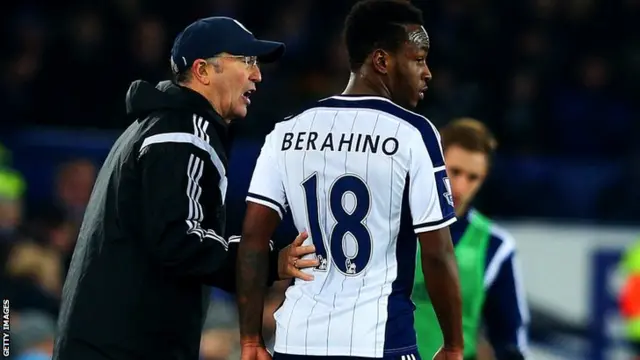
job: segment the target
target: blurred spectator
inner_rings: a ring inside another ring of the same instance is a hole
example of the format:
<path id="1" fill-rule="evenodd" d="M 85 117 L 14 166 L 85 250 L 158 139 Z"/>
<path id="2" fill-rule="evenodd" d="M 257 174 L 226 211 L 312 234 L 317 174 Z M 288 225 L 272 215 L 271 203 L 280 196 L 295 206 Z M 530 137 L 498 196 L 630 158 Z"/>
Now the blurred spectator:
<path id="1" fill-rule="evenodd" d="M 600 56 L 590 56 L 582 59 L 576 70 L 576 79 L 575 84 L 559 88 L 554 97 L 552 118 L 554 122 L 552 132 L 559 150 L 564 153 L 587 155 L 595 157 L 619 157 L 628 151 L 626 140 L 631 128 L 632 111 L 628 104 L 612 89 L 613 83 L 610 64 L 606 59 Z"/>
<path id="2" fill-rule="evenodd" d="M 52 358 L 56 323 L 54 318 L 47 314 L 35 311 L 21 313 L 12 326 L 12 346 L 13 353 L 17 355 L 13 358 L 16 360 L 48 360 Z"/>
<path id="3" fill-rule="evenodd" d="M 212 293 L 212 300 L 207 313 L 207 317 L 204 324 L 203 333 L 201 343 L 201 354 L 202 360 L 231 360 L 240 358 L 240 349 L 237 306 L 233 297 L 222 291 L 214 289 Z M 263 317 L 263 335 L 268 349 L 273 350 L 273 343 L 275 335 L 275 325 L 274 313 L 284 300 L 284 293 L 289 284 L 288 280 L 277 282 L 271 287 L 266 299 Z"/>
<path id="4" fill-rule="evenodd" d="M 208 310 L 204 325 L 201 343 L 201 354 L 202 360 L 223 360 L 239 358 L 240 354 L 239 349 L 239 340 L 238 317 L 237 310 L 234 298 L 222 291 L 214 289 L 211 303 Z"/>
<path id="5" fill-rule="evenodd" d="M 0 167 L 0 238 L 8 238 L 14 236 L 22 221 L 23 209 L 23 196 L 26 185 L 21 175 L 16 171 L 12 169 Z"/>
<path id="6" fill-rule="evenodd" d="M 4 272 L 4 268 L 12 247 L 18 239 L 18 230 L 22 223 L 23 213 L 23 195 L 26 185 L 21 175 L 15 171 L 0 164 L 0 277 Z M 4 163 L 8 163 L 8 154 L 6 150 L 1 149 Z"/>
<path id="7" fill-rule="evenodd" d="M 61 272 L 61 261 L 58 253 L 52 250 L 33 243 L 23 241 L 18 243 L 13 247 L 6 265 L 6 272 L 9 277 L 20 279 L 30 280 L 43 290 L 52 295 L 59 296 L 62 289 Z"/>
<path id="8" fill-rule="evenodd" d="M 0 170 L 0 292 L 4 298 L 9 298 L 16 302 L 15 310 L 26 309 L 39 309 L 55 316 L 58 310 L 58 298 L 61 291 L 64 272 L 61 253 L 45 244 L 40 244 L 28 237 L 29 230 L 23 216 L 23 196 L 26 186 L 19 172 L 3 166 Z"/>
<path id="9" fill-rule="evenodd" d="M 59 256 L 61 263 L 61 271 L 59 275 L 63 278 L 65 277 L 69 267 L 75 244 L 78 230 L 77 224 L 70 219 L 65 212 L 58 207 L 54 206 L 47 207 L 33 211 L 34 215 L 30 218 L 25 228 L 24 232 L 42 246 L 53 251 Z"/>
<path id="10" fill-rule="evenodd" d="M 97 171 L 95 165 L 88 160 L 79 159 L 64 164 L 57 175 L 56 184 L 56 201 L 64 210 L 69 218 L 77 225 L 81 224 L 86 206 L 90 197 L 96 177 Z"/>
<path id="11" fill-rule="evenodd" d="M 130 79 L 139 78 L 155 83 L 170 78 L 171 74 L 167 65 L 166 40 L 167 42 L 165 29 L 160 19 L 152 17 L 146 17 L 136 22 L 130 44 L 133 57 L 128 69 L 128 75 Z"/>
<path id="12" fill-rule="evenodd" d="M 60 258 L 56 252 L 22 238 L 18 238 L 11 246 L 10 245 L 6 261 L 2 263 L 2 270 L 0 274 L 0 295 L 6 299 L 11 299 L 12 311 L 33 310 L 38 310 L 46 313 L 57 319 L 59 307 L 59 300 L 62 284 L 62 266 Z"/>

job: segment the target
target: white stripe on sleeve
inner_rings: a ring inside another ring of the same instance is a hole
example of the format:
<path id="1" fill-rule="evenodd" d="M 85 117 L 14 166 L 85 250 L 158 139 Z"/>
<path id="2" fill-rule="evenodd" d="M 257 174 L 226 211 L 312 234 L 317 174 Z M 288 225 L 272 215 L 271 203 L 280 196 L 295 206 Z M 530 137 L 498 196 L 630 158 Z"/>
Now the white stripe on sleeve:
<path id="1" fill-rule="evenodd" d="M 230 237 L 228 241 L 230 243 L 239 243 L 241 239 L 241 236 L 239 235 L 234 235 Z M 270 240 L 269 243 L 270 251 L 273 251 L 274 247 L 274 243 L 273 240 Z"/>
<path id="2" fill-rule="evenodd" d="M 188 209 L 188 217 L 186 221 L 188 227 L 187 234 L 194 234 L 198 236 L 201 242 L 208 238 L 219 242 L 223 245 L 225 249 L 228 249 L 228 244 L 226 240 L 212 230 L 202 228 L 201 223 L 204 214 L 199 199 L 202 192 L 199 182 L 203 172 L 204 164 L 202 160 L 196 156 L 192 154 L 189 160 L 187 170 L 188 183 L 187 188 L 187 195 L 189 203 Z"/>

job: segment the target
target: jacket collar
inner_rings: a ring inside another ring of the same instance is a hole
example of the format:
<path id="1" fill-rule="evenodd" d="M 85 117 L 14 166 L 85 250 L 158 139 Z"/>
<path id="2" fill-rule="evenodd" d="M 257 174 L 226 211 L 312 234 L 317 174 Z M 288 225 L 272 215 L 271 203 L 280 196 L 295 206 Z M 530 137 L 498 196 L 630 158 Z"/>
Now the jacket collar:
<path id="1" fill-rule="evenodd" d="M 228 132 L 229 125 L 227 123 L 211 104 L 204 96 L 197 92 L 189 88 L 173 83 L 173 85 L 177 87 L 183 95 L 184 101 L 191 105 L 196 112 L 200 112 L 207 116 L 213 120 L 215 120 L 215 125 L 225 132 Z"/>

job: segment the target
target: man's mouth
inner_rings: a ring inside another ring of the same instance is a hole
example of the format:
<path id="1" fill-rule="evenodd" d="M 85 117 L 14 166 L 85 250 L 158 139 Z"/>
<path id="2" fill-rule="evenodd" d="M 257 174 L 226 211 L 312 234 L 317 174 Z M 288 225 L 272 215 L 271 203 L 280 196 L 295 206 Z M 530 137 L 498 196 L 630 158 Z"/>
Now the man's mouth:
<path id="1" fill-rule="evenodd" d="M 428 86 L 426 86 L 421 89 L 420 89 L 418 93 L 419 93 L 419 96 L 421 100 L 423 100 L 425 95 L 426 90 L 427 92 Z"/>
<path id="2" fill-rule="evenodd" d="M 251 89 L 253 90 L 249 90 L 244 93 L 243 93 L 242 97 L 249 106 L 250 102 L 251 104 L 250 97 L 255 91 L 255 89 Z"/>
<path id="3" fill-rule="evenodd" d="M 462 204 L 463 199 L 459 196 L 453 195 L 453 201 L 455 206 L 458 207 Z"/>

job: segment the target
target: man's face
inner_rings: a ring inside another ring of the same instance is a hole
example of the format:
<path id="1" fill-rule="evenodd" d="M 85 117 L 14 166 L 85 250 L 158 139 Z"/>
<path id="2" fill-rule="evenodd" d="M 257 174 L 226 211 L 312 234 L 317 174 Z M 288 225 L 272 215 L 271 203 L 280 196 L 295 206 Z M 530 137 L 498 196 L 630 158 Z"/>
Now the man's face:
<path id="1" fill-rule="evenodd" d="M 444 153 L 447 170 L 451 183 L 456 211 L 459 214 L 465 210 L 474 198 L 487 176 L 488 164 L 487 156 L 483 152 L 467 150 L 457 145 L 450 145 Z"/>
<path id="2" fill-rule="evenodd" d="M 418 25 L 408 25 L 407 28 L 408 39 L 394 56 L 394 65 L 390 70 L 391 90 L 393 101 L 403 106 L 411 108 L 415 108 L 420 100 L 424 99 L 424 94 L 427 88 L 427 84 L 431 79 L 432 75 L 426 61 L 429 48 L 429 38 L 423 27 Z"/>
<path id="3" fill-rule="evenodd" d="M 212 68 L 207 72 L 210 85 L 208 98 L 212 100 L 215 108 L 225 120 L 230 120 L 240 118 L 244 118 L 247 114 L 251 94 L 256 90 L 256 84 L 262 81 L 261 73 L 255 57 L 250 57 L 227 55 L 223 54 L 216 58 L 213 64 L 207 64 Z"/>
<path id="4" fill-rule="evenodd" d="M 22 218 L 22 203 L 20 200 L 10 199 L 0 199 L 0 232 L 2 232 L 16 229 L 21 222 Z"/>

